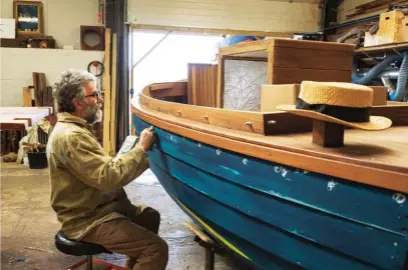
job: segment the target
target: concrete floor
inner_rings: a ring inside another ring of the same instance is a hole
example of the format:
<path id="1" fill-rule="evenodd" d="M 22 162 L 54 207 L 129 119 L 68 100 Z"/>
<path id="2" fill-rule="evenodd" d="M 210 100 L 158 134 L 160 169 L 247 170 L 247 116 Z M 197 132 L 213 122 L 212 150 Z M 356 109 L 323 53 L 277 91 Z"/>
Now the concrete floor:
<path id="1" fill-rule="evenodd" d="M 83 258 L 62 254 L 54 247 L 54 235 L 59 230 L 60 226 L 49 203 L 48 170 L 32 170 L 27 166 L 14 163 L 0 163 L 1 171 L 1 269 L 5 270 L 12 269 L 48 269 L 52 270 L 63 269 Z M 205 254 L 204 249 L 195 242 L 193 234 L 184 226 L 184 222 L 189 221 L 189 217 L 185 215 L 167 194 L 152 172 L 148 170 L 139 178 L 125 188 L 130 199 L 135 203 L 139 202 L 156 208 L 162 215 L 160 234 L 169 245 L 169 261 L 167 269 L 189 269 L 193 270 L 204 269 Z M 234 261 L 231 257 L 216 257 L 215 269 L 225 270 L 230 269 L 238 269 L 239 262 Z M 124 262 L 124 256 L 116 254 L 110 255 L 100 255 L 95 257 L 123 266 Z"/>

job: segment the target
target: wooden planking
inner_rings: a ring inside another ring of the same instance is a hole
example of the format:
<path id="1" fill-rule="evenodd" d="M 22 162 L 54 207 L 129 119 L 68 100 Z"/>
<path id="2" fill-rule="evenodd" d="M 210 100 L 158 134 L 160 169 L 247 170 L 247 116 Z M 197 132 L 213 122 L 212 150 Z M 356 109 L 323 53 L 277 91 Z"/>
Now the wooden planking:
<path id="1" fill-rule="evenodd" d="M 332 149 L 322 148 L 311 144 L 311 134 L 264 137 L 265 136 L 213 126 L 200 124 L 201 123 L 185 120 L 181 121 L 176 117 L 142 108 L 136 105 L 136 108 L 132 107 L 132 111 L 141 119 L 151 124 L 183 136 L 224 149 L 302 169 L 320 173 L 371 185 L 408 193 L 408 170 L 406 162 L 408 153 L 406 148 L 408 139 L 404 134 L 406 127 L 394 128 L 382 131 L 372 132 L 367 137 L 367 132 L 356 130 L 346 131 L 346 148 Z M 383 146 L 377 146 L 379 142 L 383 142 L 386 137 L 393 137 L 393 140 L 388 140 L 387 149 Z"/>
<path id="2" fill-rule="evenodd" d="M 110 150 L 111 144 L 110 138 L 111 104 L 111 29 L 107 28 L 105 30 L 105 57 L 104 64 L 105 68 L 104 77 L 104 102 L 103 125 L 103 148 L 106 154 L 110 154 Z"/>
<path id="3" fill-rule="evenodd" d="M 249 214 L 243 214 L 238 210 L 222 203 L 218 203 L 209 196 L 190 187 L 185 185 L 180 179 L 172 177 L 168 172 L 164 170 L 156 163 L 152 162 L 152 169 L 155 174 L 160 180 L 166 190 L 186 205 L 198 216 L 209 222 L 214 223 L 228 232 L 227 236 L 234 238 L 237 243 L 233 246 L 237 249 L 241 251 L 250 261 L 260 267 L 267 269 L 296 269 L 295 267 L 275 268 L 277 261 L 275 256 L 279 255 L 280 258 L 295 265 L 300 265 L 307 269 L 325 269 L 324 266 L 330 265 L 330 269 L 336 270 L 351 269 L 377 269 L 373 264 L 356 260 L 352 257 L 340 252 L 334 252 L 330 249 L 317 244 L 317 241 L 312 244 L 311 240 L 302 240 L 292 235 L 285 233 L 275 227 L 262 222 L 256 222 L 249 212 Z M 242 252 L 242 247 L 248 243 L 252 243 L 251 249 Z M 245 200 L 247 204 L 244 208 L 247 209 L 252 203 Z M 235 206 L 241 207 L 240 201 L 236 201 Z M 211 180 L 200 178 L 198 179 L 207 182 Z M 258 247 L 258 252 L 254 251 L 254 247 Z M 231 195 L 227 189 L 224 193 Z M 185 177 L 193 177 L 186 173 Z M 292 227 L 294 231 L 297 227 Z M 217 191 L 211 191 L 212 194 Z"/>
<path id="4" fill-rule="evenodd" d="M 176 97 L 180 97 L 185 98 L 187 94 L 187 85 L 185 81 L 179 81 L 181 82 L 160 83 L 151 85 L 144 90 L 144 92 L 148 93 L 148 95 L 155 98 Z"/>
<path id="5" fill-rule="evenodd" d="M 344 70 L 348 71 L 352 69 L 353 51 L 344 51 L 322 50 L 315 51 L 311 52 L 309 49 L 299 48 L 277 47 L 272 47 L 269 52 L 273 54 L 271 61 L 273 66 L 279 67 L 302 68 L 325 70 Z"/>
<path id="6" fill-rule="evenodd" d="M 188 63 L 188 104 L 193 105 L 212 107 L 216 107 L 217 81 L 217 65 L 207 64 L 196 64 Z"/>
<path id="7" fill-rule="evenodd" d="M 157 98 L 168 97 L 185 96 L 187 95 L 186 88 L 184 87 L 177 87 L 173 88 L 164 88 L 159 91 L 154 91 L 151 93 L 152 97 Z"/>
<path id="8" fill-rule="evenodd" d="M 313 50 L 321 50 L 336 51 L 340 51 L 353 52 L 355 48 L 355 46 L 351 44 L 342 44 L 334 42 L 311 41 L 305 40 L 282 39 L 280 38 L 271 38 L 273 39 L 268 39 L 270 40 L 270 44 L 269 48 L 277 47 L 296 48 L 306 49 Z"/>
<path id="9" fill-rule="evenodd" d="M 271 70 L 268 70 L 268 74 L 270 74 L 270 82 L 268 79 L 268 84 L 287 84 L 300 83 L 305 80 L 328 82 L 334 81 L 341 82 L 351 82 L 351 70 L 348 71 L 344 70 L 324 70 L 308 69 L 294 68 L 280 67 L 270 66 Z"/>
<path id="10" fill-rule="evenodd" d="M 164 89 L 179 88 L 180 86 L 184 87 L 186 83 L 183 81 L 179 82 L 175 82 L 163 83 L 159 83 L 150 85 L 149 89 L 151 92 L 156 91 L 160 91 Z"/>
<path id="11" fill-rule="evenodd" d="M 249 2 L 242 0 L 202 0 L 196 1 L 174 0 L 158 0 L 154 1 L 142 0 L 131 0 L 129 3 L 128 23 L 174 26 L 221 29 L 242 30 L 250 30 L 272 32 L 314 31 L 318 28 L 319 22 L 319 14 L 318 1 L 311 0 L 310 3 L 288 3 L 277 1 L 269 1 L 257 0 Z"/>
<path id="12" fill-rule="evenodd" d="M 188 164 L 190 158 L 201 159 L 200 154 L 201 150 L 196 146 L 190 149 L 189 155 L 180 155 L 176 158 L 155 148 L 149 155 L 150 160 L 174 177 L 177 181 L 198 192 L 197 196 L 207 196 L 214 200 L 214 208 L 226 206 L 234 209 L 242 215 L 247 215 L 253 218 L 252 222 L 243 224 L 248 228 L 254 223 L 261 223 L 271 225 L 270 230 L 278 228 L 299 241 L 311 241 L 327 248 L 333 253 L 340 252 L 354 258 L 358 258 L 368 264 L 372 264 L 386 268 L 391 262 L 390 256 L 394 256 L 394 262 L 398 265 L 403 265 L 405 257 L 404 252 L 404 246 L 408 246 L 408 242 L 404 235 L 392 233 L 386 230 L 380 229 L 372 224 L 359 223 L 360 219 L 355 220 L 335 215 L 326 211 L 323 212 L 312 206 L 308 206 L 299 202 L 299 198 L 292 198 L 288 200 L 275 195 L 280 191 L 266 193 L 262 193 L 239 183 L 227 181 L 218 174 L 212 174 L 207 172 L 205 163 L 202 170 Z M 218 163 L 218 167 L 228 168 L 227 156 L 222 153 L 217 156 L 213 147 L 210 162 Z M 256 160 L 248 159 L 249 166 L 243 166 L 237 171 L 251 180 L 253 171 L 256 167 Z M 270 164 L 269 177 L 265 177 L 264 180 L 268 179 L 272 182 L 282 181 L 282 174 L 274 171 L 275 166 L 279 164 Z M 314 190 L 317 196 L 323 193 L 331 193 L 327 188 L 327 181 L 320 191 Z M 173 138 L 176 142 L 176 148 L 184 143 L 181 138 L 173 134 Z M 360 199 L 361 207 L 372 207 L 378 204 L 370 205 Z M 394 242 L 400 243 L 399 252 L 391 247 Z M 395 201 L 393 208 L 398 209 L 399 205 Z M 297 181 L 306 181 L 309 179 L 301 179 Z M 268 245 L 262 247 L 268 250 Z M 399 226 L 403 226 L 403 222 L 400 222 Z"/>
<path id="13" fill-rule="evenodd" d="M 321 175 L 291 167 L 287 167 L 277 163 L 261 161 L 251 157 L 223 150 L 220 155 L 216 155 L 217 149 L 210 145 L 202 144 L 198 148 L 198 141 L 183 139 L 172 133 L 156 128 L 156 132 L 160 141 L 160 146 L 156 145 L 164 153 L 188 164 L 192 167 L 199 168 L 207 173 L 218 176 L 222 179 L 248 190 L 255 191 L 265 196 L 295 204 L 310 210 L 329 215 L 335 218 L 340 218 L 400 235 L 407 235 L 408 233 L 405 229 L 408 209 L 408 205 L 401 206 L 393 200 L 388 199 L 395 194 L 391 191 L 376 188 L 369 188 L 363 185 L 357 185 L 351 182 L 340 179 L 336 179 L 339 188 L 335 186 L 330 190 L 328 183 L 333 180 L 331 176 Z M 137 118 L 133 118 L 133 124 L 138 130 L 142 130 L 150 125 Z M 319 190 L 319 196 L 315 195 Z M 349 199 L 344 201 L 345 196 Z"/>

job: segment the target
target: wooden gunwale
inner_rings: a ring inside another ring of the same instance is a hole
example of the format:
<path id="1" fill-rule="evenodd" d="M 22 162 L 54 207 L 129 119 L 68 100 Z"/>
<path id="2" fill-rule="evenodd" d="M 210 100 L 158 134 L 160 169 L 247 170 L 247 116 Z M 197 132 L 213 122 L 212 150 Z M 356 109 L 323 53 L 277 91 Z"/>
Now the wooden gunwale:
<path id="1" fill-rule="evenodd" d="M 142 104 L 131 107 L 133 113 L 143 120 L 168 131 L 217 147 L 244 154 L 254 157 L 298 168 L 375 186 L 402 192 L 408 193 L 408 166 L 398 166 L 343 156 L 328 151 L 316 151 L 316 149 L 300 148 L 277 143 L 273 142 L 280 136 L 267 137 L 260 134 L 257 134 L 215 126 L 185 119 L 153 110 L 146 107 Z M 191 107 L 191 105 L 177 104 L 179 108 Z M 148 100 L 153 98 L 141 93 L 142 98 Z M 156 100 L 154 102 L 169 103 L 165 101 Z M 407 127 L 398 127 L 404 131 Z M 147 93 L 148 88 L 145 88 L 144 93 Z M 296 136 L 292 139 L 296 140 Z"/>

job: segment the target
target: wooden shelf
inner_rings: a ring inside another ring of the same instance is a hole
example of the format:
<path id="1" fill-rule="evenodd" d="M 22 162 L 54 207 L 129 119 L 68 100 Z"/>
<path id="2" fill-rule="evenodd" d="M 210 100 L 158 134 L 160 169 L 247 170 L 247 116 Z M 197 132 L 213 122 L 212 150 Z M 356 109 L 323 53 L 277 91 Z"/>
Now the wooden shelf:
<path id="1" fill-rule="evenodd" d="M 408 42 L 403 42 L 405 43 L 395 43 L 391 44 L 374 46 L 370 47 L 366 47 L 355 50 L 355 54 L 374 53 L 390 51 L 401 51 L 405 49 L 408 50 Z"/>

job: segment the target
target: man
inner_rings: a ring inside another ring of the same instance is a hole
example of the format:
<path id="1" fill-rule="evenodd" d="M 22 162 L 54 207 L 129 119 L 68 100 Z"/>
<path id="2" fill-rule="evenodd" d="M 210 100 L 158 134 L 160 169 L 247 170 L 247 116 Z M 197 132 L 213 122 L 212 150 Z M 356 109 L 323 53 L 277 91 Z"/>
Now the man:
<path id="1" fill-rule="evenodd" d="M 165 269 L 168 258 L 168 248 L 166 242 L 157 235 L 160 222 L 160 214 L 155 210 L 151 208 L 136 207 L 129 201 L 123 187 L 140 175 L 148 168 L 146 153 L 154 142 L 154 130 L 146 129 L 141 132 L 137 146 L 127 153 L 119 157 L 112 158 L 104 153 L 102 148 L 92 133 L 90 125 L 101 117 L 101 105 L 103 101 L 95 86 L 95 76 L 85 71 L 70 70 L 63 73 L 54 86 L 54 98 L 58 107 L 58 121 L 51 133 L 47 147 L 47 156 L 50 170 L 51 200 L 52 207 L 62 225 L 62 230 L 66 237 L 83 241 L 100 244 L 110 251 L 128 255 L 127 267 L 134 270 L 139 269 Z"/>

